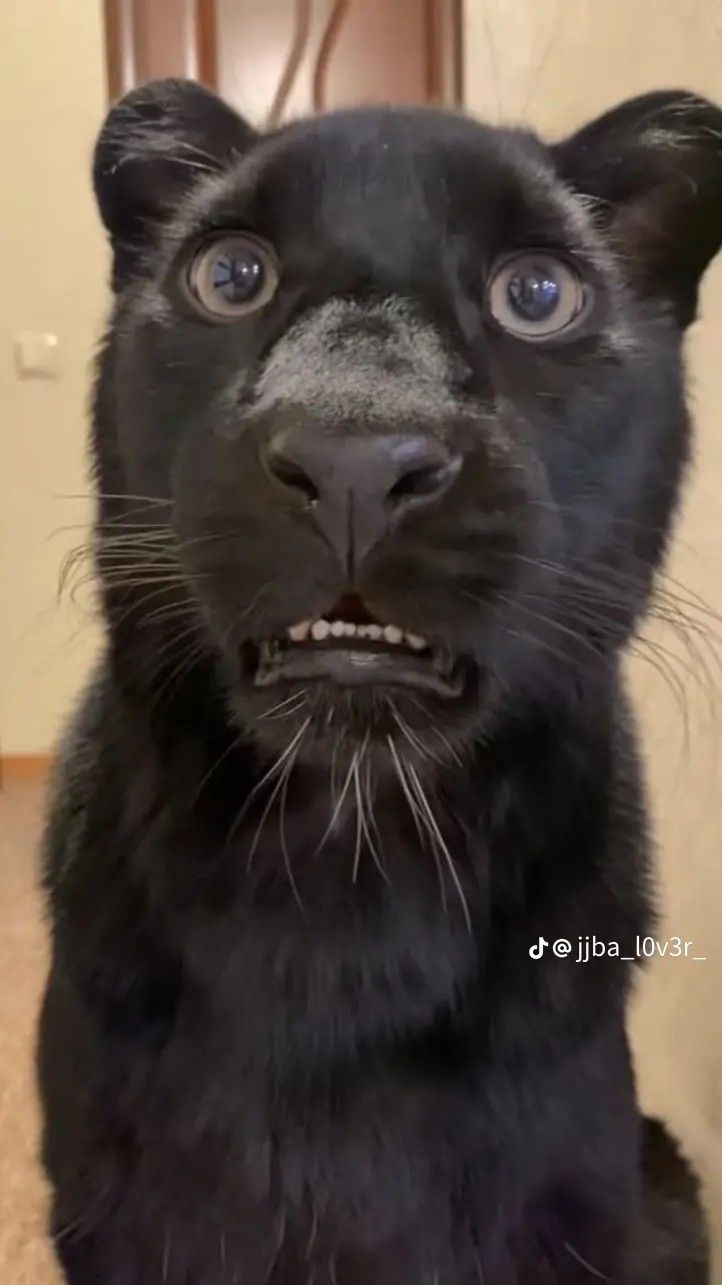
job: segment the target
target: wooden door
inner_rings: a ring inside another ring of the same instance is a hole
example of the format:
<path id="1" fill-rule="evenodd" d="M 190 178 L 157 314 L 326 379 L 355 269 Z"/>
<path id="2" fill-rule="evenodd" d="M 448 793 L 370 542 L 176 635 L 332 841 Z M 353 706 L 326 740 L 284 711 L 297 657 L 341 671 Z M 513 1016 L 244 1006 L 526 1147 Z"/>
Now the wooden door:
<path id="1" fill-rule="evenodd" d="M 256 124 L 271 124 L 309 112 L 365 103 L 461 103 L 461 0 L 105 0 L 109 88 L 112 99 L 136 84 L 158 76 L 181 75 L 199 79 L 217 91 Z"/>

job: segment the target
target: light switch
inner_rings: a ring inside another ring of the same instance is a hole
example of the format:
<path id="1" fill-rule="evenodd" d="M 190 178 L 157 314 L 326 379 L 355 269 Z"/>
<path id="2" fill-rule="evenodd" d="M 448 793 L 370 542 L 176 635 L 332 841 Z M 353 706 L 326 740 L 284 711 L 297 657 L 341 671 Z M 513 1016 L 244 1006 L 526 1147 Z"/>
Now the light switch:
<path id="1" fill-rule="evenodd" d="M 57 378 L 59 373 L 59 342 L 57 334 L 27 330 L 19 333 L 15 343 L 16 367 L 19 375 L 24 378 Z"/>

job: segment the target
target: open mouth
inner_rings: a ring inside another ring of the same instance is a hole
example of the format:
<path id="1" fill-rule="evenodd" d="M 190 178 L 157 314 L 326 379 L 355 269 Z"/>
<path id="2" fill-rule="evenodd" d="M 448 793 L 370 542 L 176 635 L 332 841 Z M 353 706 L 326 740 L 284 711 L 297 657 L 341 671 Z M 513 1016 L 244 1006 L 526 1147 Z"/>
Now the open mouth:
<path id="1" fill-rule="evenodd" d="M 331 610 L 318 618 L 300 621 L 288 627 L 282 636 L 261 641 L 255 648 L 253 681 L 256 688 L 286 681 L 319 681 L 332 682 L 344 687 L 389 686 L 415 688 L 446 697 L 459 695 L 463 684 L 460 668 L 448 651 L 432 644 L 423 636 L 375 619 L 356 595 L 345 595 Z"/>

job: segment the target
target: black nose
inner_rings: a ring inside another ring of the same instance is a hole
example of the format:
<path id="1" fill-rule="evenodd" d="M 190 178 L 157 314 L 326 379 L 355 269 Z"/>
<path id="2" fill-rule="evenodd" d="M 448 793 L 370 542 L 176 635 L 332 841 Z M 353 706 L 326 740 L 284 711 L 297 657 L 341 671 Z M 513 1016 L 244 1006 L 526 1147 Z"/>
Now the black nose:
<path id="1" fill-rule="evenodd" d="M 461 458 L 452 454 L 438 439 L 430 435 L 384 435 L 377 433 L 344 437 L 313 427 L 300 426 L 281 429 L 268 441 L 263 454 L 265 467 L 274 480 L 313 510 L 315 522 L 348 571 L 353 573 L 373 547 L 407 510 L 434 502 L 444 494 L 459 471 Z"/>

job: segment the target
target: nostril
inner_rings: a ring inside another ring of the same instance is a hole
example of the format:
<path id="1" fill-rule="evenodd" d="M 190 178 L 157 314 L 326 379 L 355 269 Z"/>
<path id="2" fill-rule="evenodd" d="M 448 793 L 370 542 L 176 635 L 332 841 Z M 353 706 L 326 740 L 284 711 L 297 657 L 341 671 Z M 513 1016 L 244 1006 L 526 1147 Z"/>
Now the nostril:
<path id="1" fill-rule="evenodd" d="M 270 475 L 288 489 L 301 493 L 310 502 L 316 502 L 319 497 L 319 490 L 302 466 L 281 452 L 270 450 L 265 454 L 264 460 L 265 466 Z"/>
<path id="2" fill-rule="evenodd" d="M 389 491 L 388 498 L 393 502 L 398 503 L 408 499 L 438 496 L 445 491 L 456 476 L 460 467 L 460 459 L 454 458 L 442 464 L 413 468 L 404 473 Z"/>

